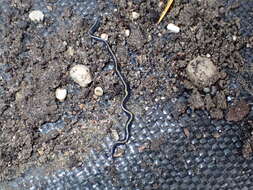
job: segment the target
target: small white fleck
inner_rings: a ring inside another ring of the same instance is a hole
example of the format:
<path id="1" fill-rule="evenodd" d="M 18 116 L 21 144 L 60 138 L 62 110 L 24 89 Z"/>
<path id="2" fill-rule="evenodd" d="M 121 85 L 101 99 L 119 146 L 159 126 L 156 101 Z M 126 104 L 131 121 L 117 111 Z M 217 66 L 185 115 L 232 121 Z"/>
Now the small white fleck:
<path id="1" fill-rule="evenodd" d="M 162 7 L 164 3 L 161 1 L 158 3 L 158 7 Z"/>
<path id="2" fill-rule="evenodd" d="M 70 56 L 73 56 L 75 52 L 73 48 L 74 47 L 69 46 L 66 53 Z"/>
<path id="3" fill-rule="evenodd" d="M 60 101 L 63 102 L 65 99 L 67 95 L 67 90 L 62 88 L 57 88 L 55 94 L 56 98 Z"/>
<path id="4" fill-rule="evenodd" d="M 113 139 L 118 140 L 119 140 L 119 136 L 118 132 L 114 129 L 111 129 L 111 132 Z"/>
<path id="5" fill-rule="evenodd" d="M 212 56 L 210 54 L 206 54 L 206 57 L 209 58 Z"/>
<path id="6" fill-rule="evenodd" d="M 125 36 L 128 37 L 130 36 L 130 30 L 126 29 L 125 32 Z"/>
<path id="7" fill-rule="evenodd" d="M 174 24 L 172 23 L 171 23 L 167 25 L 167 30 L 169 30 L 171 32 L 175 33 L 179 33 L 180 32 L 180 28 Z"/>
<path id="8" fill-rule="evenodd" d="M 233 41 L 236 41 L 237 40 L 237 36 L 233 35 L 232 37 Z"/>
<path id="9" fill-rule="evenodd" d="M 132 18 L 134 19 L 138 19 L 140 16 L 140 14 L 136 12 L 132 12 Z"/>
<path id="10" fill-rule="evenodd" d="M 31 11 L 29 14 L 29 17 L 32 21 L 37 22 L 43 21 L 44 19 L 44 15 L 42 11 L 38 10 L 33 10 L 35 11 Z"/>
<path id="11" fill-rule="evenodd" d="M 107 35 L 109 34 L 103 33 L 102 33 L 100 37 L 104 40 L 107 41 L 109 36 Z"/>
<path id="12" fill-rule="evenodd" d="M 152 39 L 152 37 L 149 33 L 148 37 L 148 41 L 151 41 Z"/>
<path id="13" fill-rule="evenodd" d="M 228 96 L 227 99 L 228 102 L 232 101 L 234 99 L 230 96 Z"/>

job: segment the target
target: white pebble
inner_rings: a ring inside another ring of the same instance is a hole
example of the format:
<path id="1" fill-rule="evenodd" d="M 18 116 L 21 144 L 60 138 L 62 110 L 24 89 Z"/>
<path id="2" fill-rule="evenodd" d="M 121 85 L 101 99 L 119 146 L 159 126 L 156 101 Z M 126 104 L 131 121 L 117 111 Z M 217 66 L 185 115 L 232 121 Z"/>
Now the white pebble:
<path id="1" fill-rule="evenodd" d="M 102 33 L 100 37 L 106 41 L 107 41 L 109 36 L 107 35 L 109 34 L 103 33 Z"/>
<path id="2" fill-rule="evenodd" d="M 78 64 L 71 68 L 70 73 L 70 77 L 77 83 L 82 87 L 86 87 L 92 82 L 92 78 L 89 67 L 84 65 Z"/>
<path id="3" fill-rule="evenodd" d="M 94 91 L 95 95 L 98 96 L 102 96 L 103 94 L 103 89 L 100 87 L 96 87 Z"/>
<path id="4" fill-rule="evenodd" d="M 56 98 L 60 101 L 63 102 L 65 99 L 67 95 L 67 90 L 62 88 L 57 88 L 55 94 Z"/>
<path id="5" fill-rule="evenodd" d="M 134 19 L 138 19 L 140 16 L 140 14 L 136 12 L 132 12 L 132 18 Z"/>
<path id="6" fill-rule="evenodd" d="M 167 30 L 169 30 L 171 32 L 175 33 L 179 33 L 180 32 L 180 28 L 174 24 L 172 23 L 171 23 L 167 25 Z"/>
<path id="7" fill-rule="evenodd" d="M 29 14 L 29 17 L 32 21 L 37 22 L 43 21 L 44 19 L 44 15 L 42 11 L 38 10 L 33 10 L 35 11 L 31 11 Z"/>
<path id="8" fill-rule="evenodd" d="M 130 30 L 126 29 L 125 32 L 125 36 L 128 37 L 130 36 Z"/>

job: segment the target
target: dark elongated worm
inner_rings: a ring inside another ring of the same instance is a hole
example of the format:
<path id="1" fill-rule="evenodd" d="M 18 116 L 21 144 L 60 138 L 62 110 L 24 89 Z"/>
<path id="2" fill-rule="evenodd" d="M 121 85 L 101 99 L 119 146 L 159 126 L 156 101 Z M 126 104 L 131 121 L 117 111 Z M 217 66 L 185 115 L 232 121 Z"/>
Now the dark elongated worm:
<path id="1" fill-rule="evenodd" d="M 117 59 L 110 46 L 107 41 L 101 38 L 94 35 L 94 33 L 97 29 L 99 26 L 99 17 L 89 30 L 88 34 L 89 34 L 92 39 L 102 42 L 105 45 L 109 52 L 113 60 L 115 67 L 116 74 L 117 74 L 124 87 L 124 92 L 125 94 L 123 100 L 122 98 L 121 106 L 122 110 L 127 114 L 128 118 L 127 122 L 125 124 L 125 134 L 123 139 L 116 141 L 112 147 L 111 151 L 111 155 L 113 159 L 117 147 L 121 145 L 123 145 L 127 143 L 130 137 L 130 130 L 131 124 L 134 118 L 134 114 L 126 108 L 126 103 L 128 98 L 130 94 L 130 89 L 128 84 L 122 75 L 120 71 L 120 68 L 118 64 Z"/>

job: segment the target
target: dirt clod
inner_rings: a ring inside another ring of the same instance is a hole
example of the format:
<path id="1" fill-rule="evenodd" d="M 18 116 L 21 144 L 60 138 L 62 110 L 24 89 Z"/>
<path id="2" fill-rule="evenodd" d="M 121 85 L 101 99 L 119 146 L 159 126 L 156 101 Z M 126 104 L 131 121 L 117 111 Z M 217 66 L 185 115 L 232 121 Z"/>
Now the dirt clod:
<path id="1" fill-rule="evenodd" d="M 186 69 L 187 71 L 187 73 L 190 79 L 196 86 L 200 87 L 204 87 L 212 85 L 212 84 L 218 80 L 217 75 L 218 77 L 218 70 L 217 68 L 209 58 L 202 57 L 198 56 L 198 57 L 189 62 L 189 63 Z"/>
<path id="2" fill-rule="evenodd" d="M 198 91 L 194 91 L 196 92 L 193 92 L 189 100 L 189 102 L 192 108 L 195 109 L 200 109 L 204 107 L 204 103 L 203 98 L 202 98 L 200 93 Z"/>
<path id="3" fill-rule="evenodd" d="M 229 121 L 234 121 L 236 122 L 241 120 L 247 116 L 250 110 L 250 108 L 246 101 L 242 100 L 240 101 L 234 106 L 230 107 L 228 112 L 226 116 L 226 119 Z"/>
<path id="4" fill-rule="evenodd" d="M 223 114 L 222 110 L 215 108 L 210 110 L 210 114 L 213 119 L 222 119 L 223 118 Z"/>

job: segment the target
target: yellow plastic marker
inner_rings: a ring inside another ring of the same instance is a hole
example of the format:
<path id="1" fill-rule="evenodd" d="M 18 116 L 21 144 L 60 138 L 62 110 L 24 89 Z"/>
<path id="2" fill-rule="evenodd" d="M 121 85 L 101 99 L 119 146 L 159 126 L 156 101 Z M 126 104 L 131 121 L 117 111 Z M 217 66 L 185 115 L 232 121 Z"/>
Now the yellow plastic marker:
<path id="1" fill-rule="evenodd" d="M 172 4 L 174 0 L 168 0 L 165 8 L 160 17 L 158 21 L 158 25 L 160 23 L 168 11 Z"/>

